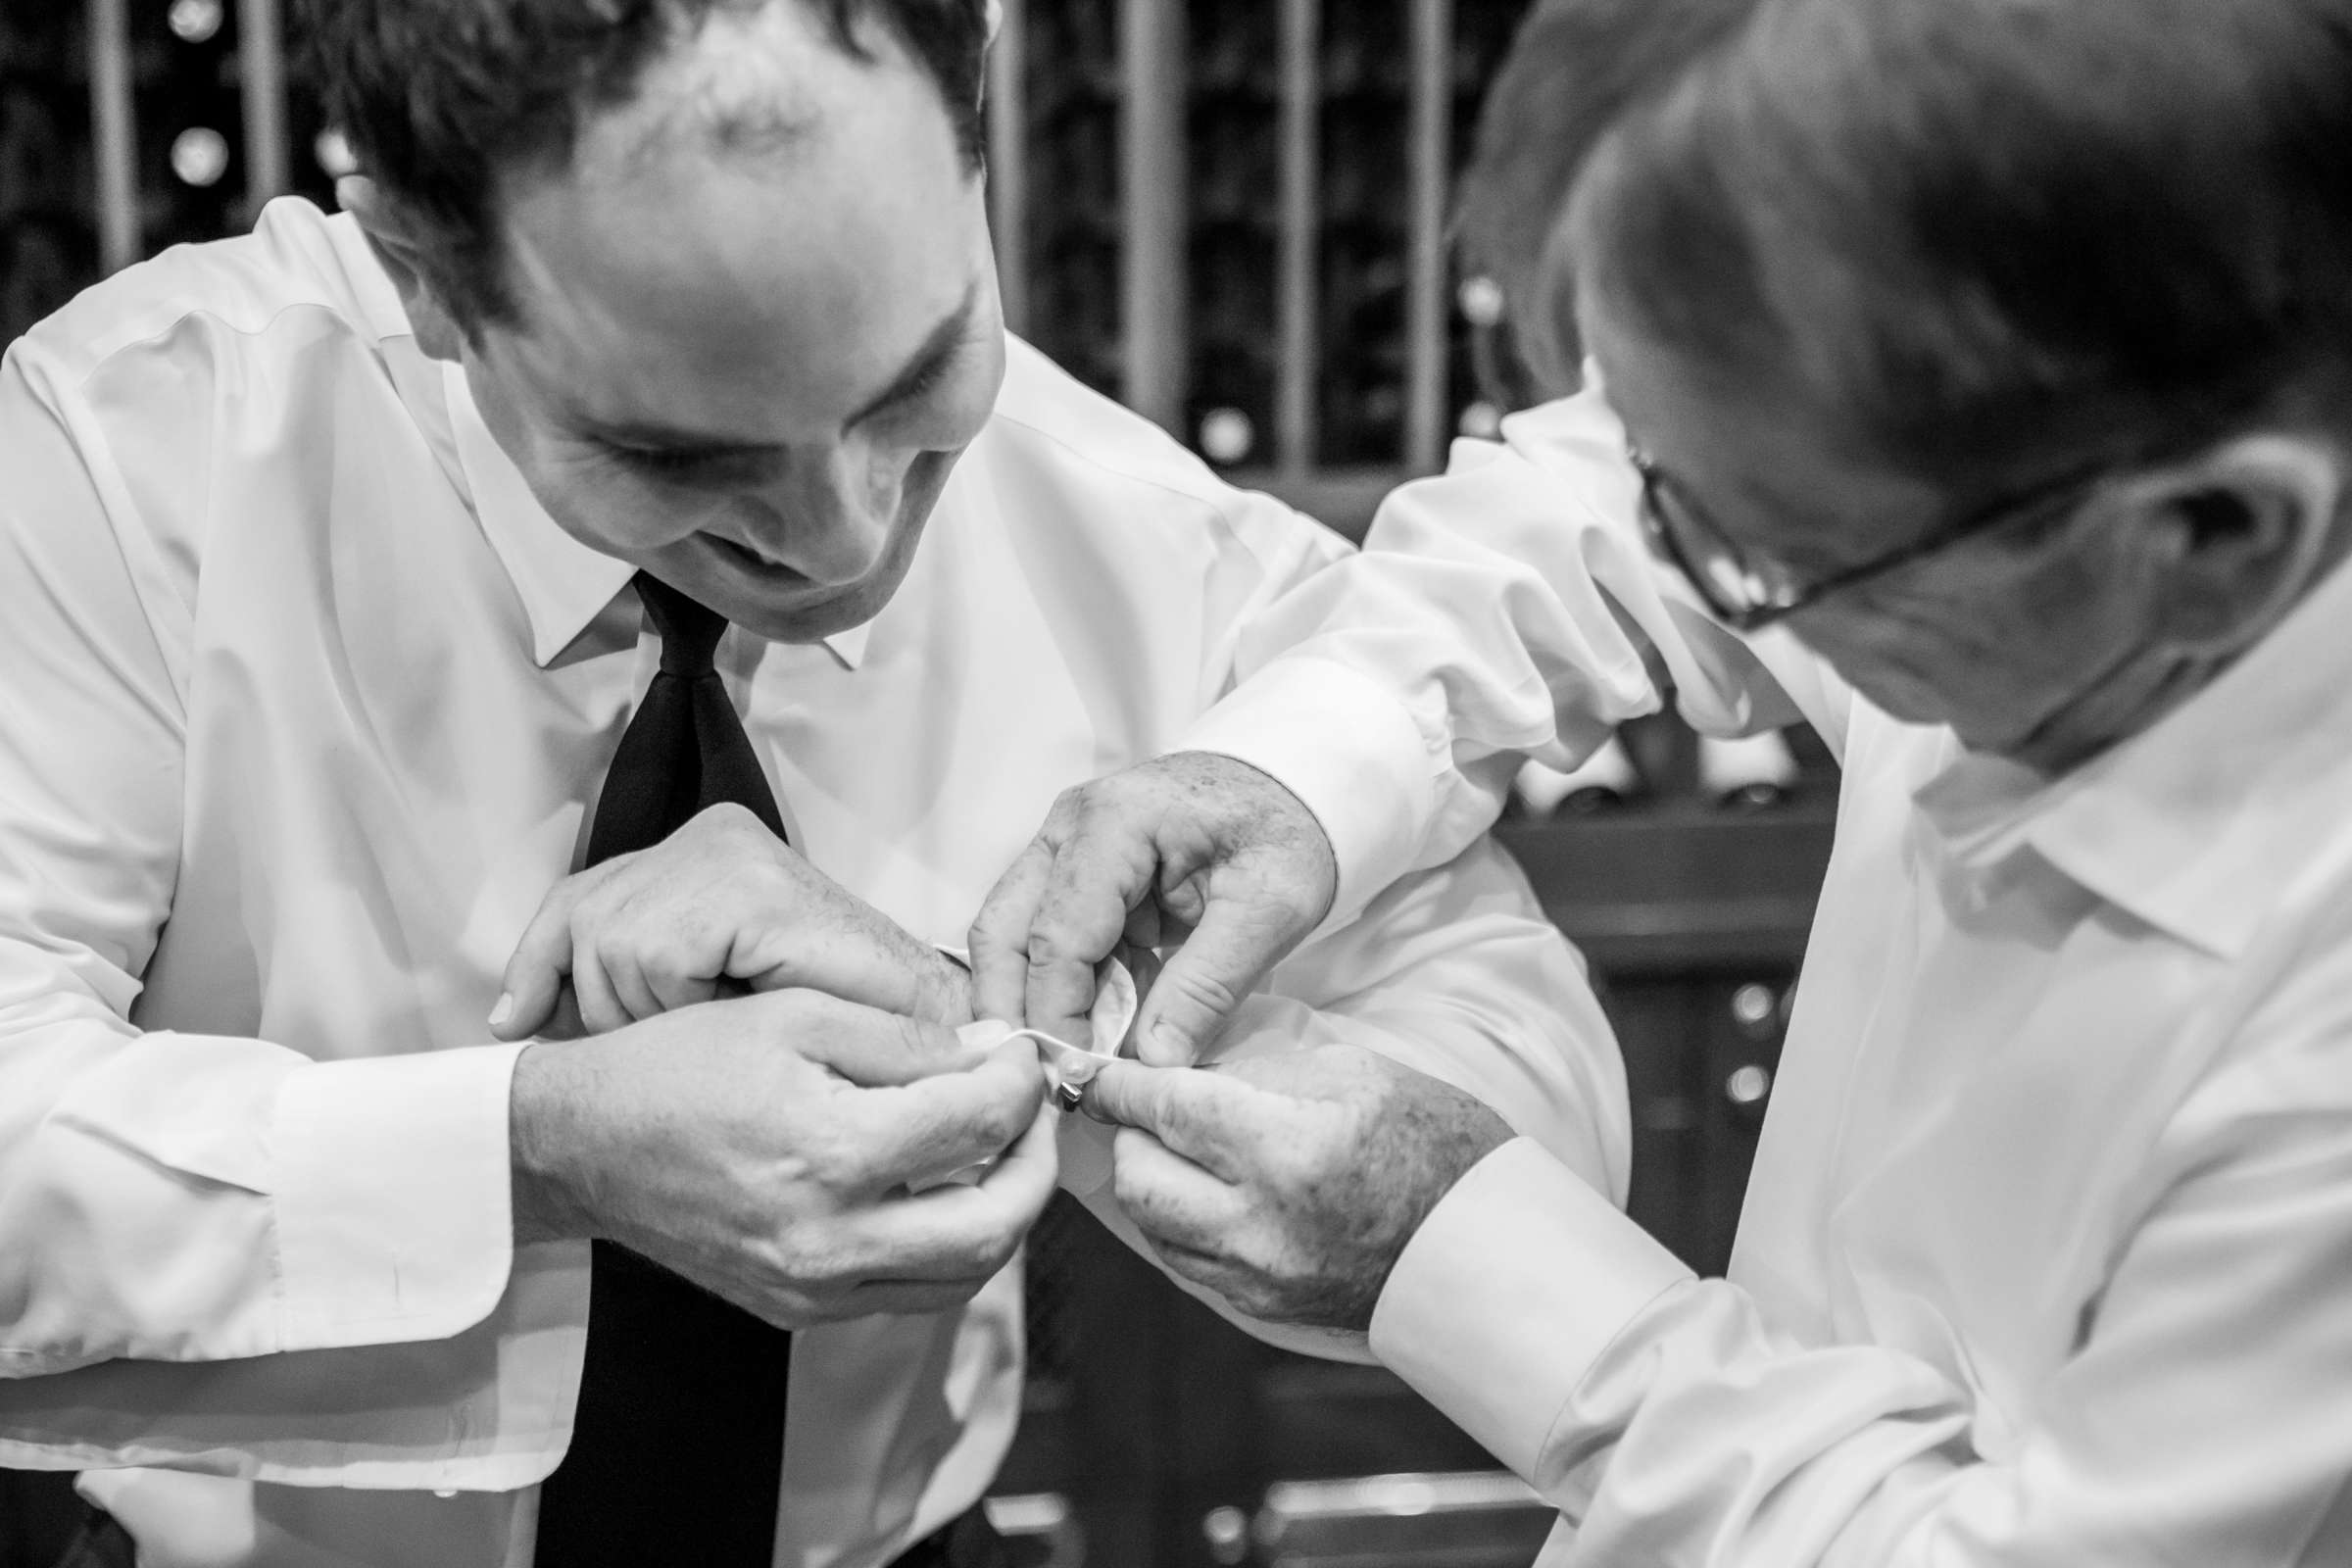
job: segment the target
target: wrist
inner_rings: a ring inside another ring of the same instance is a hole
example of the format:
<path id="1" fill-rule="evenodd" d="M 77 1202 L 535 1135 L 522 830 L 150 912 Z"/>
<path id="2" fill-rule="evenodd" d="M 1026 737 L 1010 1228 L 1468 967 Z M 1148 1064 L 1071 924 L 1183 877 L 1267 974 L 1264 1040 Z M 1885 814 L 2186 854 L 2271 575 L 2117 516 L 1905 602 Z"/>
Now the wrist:
<path id="1" fill-rule="evenodd" d="M 514 1247 L 594 1236 L 597 1230 L 576 1152 L 590 1145 L 582 1134 L 582 1093 L 576 1081 L 579 1058 L 593 1048 L 587 1043 L 555 1044 L 542 1042 L 527 1048 L 516 1061 L 510 1098 L 511 1197 Z"/>

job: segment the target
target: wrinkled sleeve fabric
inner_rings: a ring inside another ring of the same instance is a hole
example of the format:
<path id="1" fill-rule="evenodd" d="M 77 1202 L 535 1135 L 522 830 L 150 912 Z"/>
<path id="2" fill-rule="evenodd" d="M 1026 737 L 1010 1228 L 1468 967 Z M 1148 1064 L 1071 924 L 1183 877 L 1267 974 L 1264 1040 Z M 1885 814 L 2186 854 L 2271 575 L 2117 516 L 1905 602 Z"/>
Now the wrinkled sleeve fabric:
<path id="1" fill-rule="evenodd" d="M 507 1095 L 515 1047 L 449 1052 L 324 1064 L 269 1041 L 140 1029 L 130 1021 L 142 975 L 171 914 L 177 859 L 188 668 L 199 572 L 201 495 L 170 518 L 141 509 L 155 474 L 127 474 L 66 370 L 23 344 L 0 371 L 0 1442 L 25 1433 L 8 1414 L 7 1384 L 117 1359 L 194 1362 L 449 1337 L 486 1316 L 501 1297 L 511 1264 Z M 173 431 L 201 432 L 206 371 L 201 362 L 162 360 Z M 202 484 L 198 453 L 141 449 L 139 464 L 176 471 L 184 495 Z M 12 1463 L 40 1462 L 9 1443 Z"/>
<path id="2" fill-rule="evenodd" d="M 1621 426 L 1596 389 L 1506 419 L 1501 442 L 1459 441 L 1446 474 L 1402 486 L 1380 507 L 1361 554 L 1293 588 L 1247 626 L 1237 645 L 1242 685 L 1189 730 L 1182 747 L 1231 755 L 1280 779 L 1319 816 L 1338 857 L 1342 881 L 1330 924 L 1343 923 L 1400 873 L 1447 861 L 1493 823 L 1524 757 L 1571 768 L 1597 749 L 1620 721 L 1657 710 L 1667 677 L 1685 716 L 1705 733 L 1738 736 L 1808 718 L 1838 748 L 1850 693 L 1779 630 L 1742 640 L 1709 618 L 1681 582 L 1651 559 L 1638 520 L 1638 482 L 1625 456 Z"/>
<path id="3" fill-rule="evenodd" d="M 2264 1056 L 2205 1087 L 2177 1119 L 2150 1173 L 2155 1194 L 2083 1319 L 2081 1344 L 2031 1411 L 1985 1424 L 1965 1392 L 1928 1362 L 1882 1346 L 1797 1344 L 1734 1285 L 1693 1279 L 1571 1173 L 1525 1141 L 1492 1154 L 1434 1212 L 1394 1272 L 1371 1329 L 1374 1351 L 1562 1509 L 1565 1520 L 1545 1568 L 1640 1562 L 1673 1568 L 2123 1568 L 2156 1564 L 2307 1568 L 2352 1560 L 2352 1415 L 2343 1396 L 2352 1342 L 2341 1284 L 2352 1275 L 2352 1098 L 2344 1089 L 2349 1034 Z"/>

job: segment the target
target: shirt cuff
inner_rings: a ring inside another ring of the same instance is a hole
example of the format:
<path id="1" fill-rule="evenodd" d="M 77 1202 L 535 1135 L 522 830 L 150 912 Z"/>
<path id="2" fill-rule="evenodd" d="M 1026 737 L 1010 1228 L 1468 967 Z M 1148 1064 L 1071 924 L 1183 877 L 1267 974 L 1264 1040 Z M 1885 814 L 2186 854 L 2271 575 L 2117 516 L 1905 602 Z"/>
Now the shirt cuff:
<path id="1" fill-rule="evenodd" d="M 1436 815 L 1437 788 L 1431 751 L 1406 708 L 1387 687 L 1347 665 L 1313 657 L 1292 657 L 1272 662 L 1197 720 L 1174 749 L 1223 754 L 1267 773 L 1298 797 L 1315 816 L 1331 844 L 1339 871 L 1335 903 L 1321 929 L 1327 931 L 1349 922 L 1377 895 L 1410 868 Z"/>
<path id="2" fill-rule="evenodd" d="M 513 1073 L 525 1042 L 387 1057 L 319 1063 L 290 1075 L 277 1098 L 273 1119 L 282 1348 L 288 1350 L 415 1342 L 452 1337 L 487 1317 L 504 1293 L 513 1261 L 509 1103 Z"/>
<path id="3" fill-rule="evenodd" d="M 1380 1360 L 1522 1478 L 1536 1476 L 1547 1436 L 1588 1370 L 1624 1328 L 1665 1290 L 1692 1277 L 1689 1269 L 1532 1139 L 1518 1139 L 1494 1152 L 1460 1180 L 1428 1217 L 1397 1260 L 1374 1313 L 1370 1346 Z"/>

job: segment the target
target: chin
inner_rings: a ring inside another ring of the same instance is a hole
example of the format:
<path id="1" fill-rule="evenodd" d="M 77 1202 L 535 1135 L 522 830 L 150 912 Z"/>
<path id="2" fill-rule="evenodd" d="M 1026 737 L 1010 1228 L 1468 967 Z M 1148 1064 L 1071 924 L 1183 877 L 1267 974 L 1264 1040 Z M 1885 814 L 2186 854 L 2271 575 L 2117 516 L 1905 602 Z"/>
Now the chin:
<path id="1" fill-rule="evenodd" d="M 745 557 L 739 549 L 699 541 L 694 548 L 647 564 L 650 568 L 736 625 L 770 642 L 812 643 L 862 624 L 876 616 L 895 594 L 906 573 L 906 563 L 887 555 L 865 577 L 838 585 L 819 583 L 789 567 Z"/>
<path id="2" fill-rule="evenodd" d="M 809 597 L 746 594 L 739 592 L 711 605 L 733 623 L 770 642 L 803 644 L 816 642 L 863 624 L 878 614 L 890 596 L 887 591 L 873 592 L 863 583 L 836 592 Z"/>

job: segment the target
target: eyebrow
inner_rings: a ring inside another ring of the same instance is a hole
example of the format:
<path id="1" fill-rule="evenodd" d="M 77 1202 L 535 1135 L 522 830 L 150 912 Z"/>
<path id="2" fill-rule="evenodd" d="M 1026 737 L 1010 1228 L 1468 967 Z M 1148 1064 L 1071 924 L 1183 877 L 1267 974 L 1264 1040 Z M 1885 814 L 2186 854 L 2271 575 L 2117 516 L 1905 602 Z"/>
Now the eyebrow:
<path id="1" fill-rule="evenodd" d="M 851 428 L 907 397 L 951 359 L 965 337 L 979 300 L 979 280 L 972 281 L 961 301 L 931 329 L 920 346 L 882 391 L 859 407 L 847 422 Z M 578 424 L 596 439 L 634 449 L 700 453 L 720 456 L 765 453 L 777 450 L 781 443 L 739 441 L 652 421 L 632 420 L 609 422 L 582 416 Z"/>

